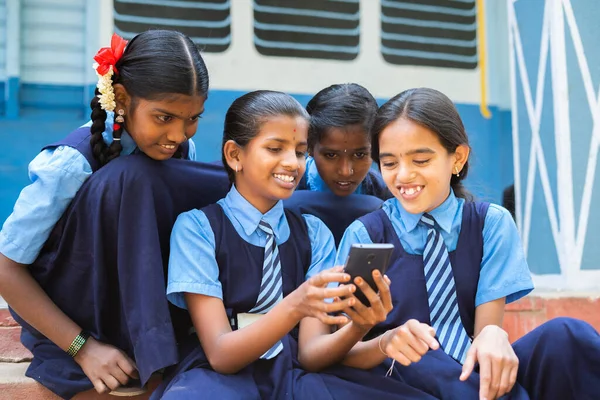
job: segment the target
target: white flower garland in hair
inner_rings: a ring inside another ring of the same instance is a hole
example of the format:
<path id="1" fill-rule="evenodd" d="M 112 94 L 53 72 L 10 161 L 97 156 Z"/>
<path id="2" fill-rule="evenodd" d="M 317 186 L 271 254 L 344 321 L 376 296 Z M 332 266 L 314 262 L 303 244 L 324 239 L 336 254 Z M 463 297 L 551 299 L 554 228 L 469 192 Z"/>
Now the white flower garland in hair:
<path id="1" fill-rule="evenodd" d="M 98 96 L 100 104 L 102 109 L 106 111 L 113 111 L 116 107 L 115 97 L 112 79 L 114 73 L 112 65 L 104 75 L 100 75 L 97 71 L 99 65 L 98 63 L 94 63 L 93 67 L 99 79 L 98 80 L 97 87 L 100 93 Z"/>

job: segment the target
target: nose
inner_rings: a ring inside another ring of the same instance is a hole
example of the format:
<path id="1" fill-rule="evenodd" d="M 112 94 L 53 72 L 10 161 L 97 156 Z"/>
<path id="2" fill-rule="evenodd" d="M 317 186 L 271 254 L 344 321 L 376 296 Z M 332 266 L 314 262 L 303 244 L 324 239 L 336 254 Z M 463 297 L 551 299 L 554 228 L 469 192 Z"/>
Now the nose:
<path id="1" fill-rule="evenodd" d="M 294 151 L 287 151 L 283 156 L 282 162 L 281 163 L 283 167 L 289 170 L 294 171 L 298 170 L 299 166 L 299 162 L 296 153 L 295 149 Z"/>
<path id="2" fill-rule="evenodd" d="M 339 163 L 339 167 L 338 174 L 343 177 L 348 177 L 352 175 L 353 173 L 353 166 L 351 161 L 345 158 L 341 158 L 340 162 Z"/>
<path id="3" fill-rule="evenodd" d="M 398 170 L 397 168 L 396 183 L 398 184 L 403 183 L 407 183 L 414 179 L 414 174 L 415 176 L 413 169 L 403 163 L 399 163 Z"/>
<path id="4" fill-rule="evenodd" d="M 167 135 L 167 139 L 171 142 L 175 143 L 180 144 L 188 140 L 188 136 L 186 133 L 185 125 L 180 127 L 178 126 L 179 127 L 174 127 L 169 131 Z"/>

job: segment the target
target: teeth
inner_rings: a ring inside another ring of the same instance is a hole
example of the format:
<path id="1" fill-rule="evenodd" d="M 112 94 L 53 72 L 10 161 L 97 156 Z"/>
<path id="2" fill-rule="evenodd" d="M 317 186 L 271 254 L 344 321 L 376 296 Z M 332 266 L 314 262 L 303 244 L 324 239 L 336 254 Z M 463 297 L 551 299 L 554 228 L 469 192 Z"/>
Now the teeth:
<path id="1" fill-rule="evenodd" d="M 276 178 L 286 182 L 293 182 L 295 181 L 295 177 L 287 175 L 279 174 L 274 174 L 274 175 Z"/>
<path id="2" fill-rule="evenodd" d="M 402 187 L 400 189 L 400 193 L 403 194 L 412 195 L 421 191 L 423 187 L 421 186 L 415 186 L 417 187 L 412 187 L 408 188 Z"/>
<path id="3" fill-rule="evenodd" d="M 173 145 L 160 145 L 163 147 L 167 149 L 170 149 L 171 150 L 175 148 L 177 146 Z"/>
<path id="4" fill-rule="evenodd" d="M 336 182 L 341 186 L 345 186 L 350 185 L 350 182 Z"/>

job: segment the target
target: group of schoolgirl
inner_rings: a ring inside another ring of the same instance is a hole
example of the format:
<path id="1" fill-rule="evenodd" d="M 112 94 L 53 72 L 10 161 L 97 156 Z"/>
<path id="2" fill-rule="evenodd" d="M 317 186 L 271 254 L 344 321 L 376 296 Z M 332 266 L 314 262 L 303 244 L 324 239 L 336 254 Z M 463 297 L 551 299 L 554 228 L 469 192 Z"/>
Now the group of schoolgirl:
<path id="1" fill-rule="evenodd" d="M 534 288 L 511 214 L 497 205 L 473 201 L 461 183 L 468 173 L 470 149 L 464 126 L 451 100 L 436 90 L 424 88 L 405 90 L 379 107 L 371 94 L 358 84 L 332 85 L 316 94 L 305 109 L 288 94 L 260 89 L 237 98 L 226 112 L 222 143 L 222 165 L 195 162 L 194 135 L 208 95 L 208 73 L 200 54 L 190 38 L 176 31 L 150 30 L 127 42 L 115 35 L 109 48 L 102 48 L 95 57 L 99 81 L 89 123 L 43 149 L 28 167 L 32 183 L 23 189 L 0 234 L 0 293 L 23 328 L 21 340 L 35 356 L 26 374 L 66 399 L 90 389 L 121 395 L 144 384 L 159 370 L 164 378 L 151 398 L 287 399 L 498 399 L 593 399 L 600 391 L 600 336 L 585 322 L 566 318 L 553 319 L 512 344 L 501 327 L 505 305 L 524 296 Z M 375 291 L 361 277 L 352 281 L 342 267 L 354 243 L 392 243 L 395 249 L 386 275 L 374 271 Z M 366 306 L 354 294 L 360 290 L 370 302 Z"/>

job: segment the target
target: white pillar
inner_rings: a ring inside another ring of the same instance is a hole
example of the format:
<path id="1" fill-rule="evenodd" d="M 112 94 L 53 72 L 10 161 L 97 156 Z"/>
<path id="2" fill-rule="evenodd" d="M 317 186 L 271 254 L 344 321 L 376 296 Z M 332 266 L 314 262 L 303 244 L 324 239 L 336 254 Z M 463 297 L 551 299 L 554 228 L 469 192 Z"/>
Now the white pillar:
<path id="1" fill-rule="evenodd" d="M 21 0 L 6 0 L 6 7 L 7 14 L 6 25 L 7 38 L 6 45 L 6 62 L 7 84 L 5 93 L 6 105 L 6 114 L 7 118 L 17 118 L 19 114 L 19 91 L 20 69 L 21 55 L 20 57 L 21 37 L 20 33 L 21 27 Z"/>

